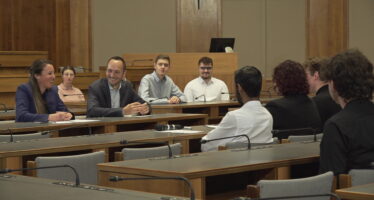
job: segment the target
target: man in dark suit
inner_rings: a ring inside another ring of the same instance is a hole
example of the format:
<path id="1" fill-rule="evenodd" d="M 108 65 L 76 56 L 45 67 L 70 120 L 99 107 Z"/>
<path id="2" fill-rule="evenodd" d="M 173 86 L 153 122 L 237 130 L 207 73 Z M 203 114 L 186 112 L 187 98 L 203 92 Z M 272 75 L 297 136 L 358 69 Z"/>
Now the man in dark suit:
<path id="1" fill-rule="evenodd" d="M 346 173 L 351 169 L 371 168 L 370 164 L 374 161 L 374 105 L 371 101 L 374 89 L 374 85 L 373 66 L 367 58 L 362 53 L 357 50 L 348 50 L 333 57 L 327 66 L 327 70 L 326 77 L 328 81 L 328 87 L 332 97 L 343 109 L 327 121 L 324 127 L 324 134 L 320 146 L 320 172 L 333 171 L 335 174 Z"/>
<path id="2" fill-rule="evenodd" d="M 325 123 L 330 117 L 334 115 L 341 110 L 341 107 L 336 103 L 332 99 L 328 90 L 328 86 L 324 76 L 323 75 L 324 67 L 325 69 L 328 59 L 311 58 L 313 59 L 308 59 L 304 65 L 305 70 L 310 92 L 317 94 L 312 99 L 315 103 L 318 109 L 319 114 L 321 119 L 321 126 L 322 124 L 321 131 Z"/>
<path id="3" fill-rule="evenodd" d="M 132 88 L 130 83 L 122 80 L 124 76 L 126 70 L 126 66 L 125 62 L 122 58 L 118 56 L 114 56 L 109 59 L 107 64 L 106 77 L 95 81 L 89 86 L 88 93 L 87 113 L 87 117 L 118 117 L 126 115 L 142 114 L 147 114 L 150 112 L 150 108 L 148 104 L 141 98 L 137 94 Z"/>

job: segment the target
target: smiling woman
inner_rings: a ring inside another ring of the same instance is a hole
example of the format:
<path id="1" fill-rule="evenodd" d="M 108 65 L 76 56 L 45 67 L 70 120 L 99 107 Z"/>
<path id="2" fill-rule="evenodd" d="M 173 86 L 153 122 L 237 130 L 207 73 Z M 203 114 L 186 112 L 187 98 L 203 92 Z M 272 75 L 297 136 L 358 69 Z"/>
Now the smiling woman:
<path id="1" fill-rule="evenodd" d="M 57 87 L 53 85 L 55 79 L 54 68 L 50 60 L 37 60 L 33 62 L 30 68 L 30 78 L 28 83 L 21 84 L 17 89 L 16 94 L 16 122 L 32 122 L 36 121 L 40 122 L 55 121 L 60 121 L 69 120 L 73 117 L 72 113 L 69 113 L 67 109 L 59 97 L 57 93 Z"/>

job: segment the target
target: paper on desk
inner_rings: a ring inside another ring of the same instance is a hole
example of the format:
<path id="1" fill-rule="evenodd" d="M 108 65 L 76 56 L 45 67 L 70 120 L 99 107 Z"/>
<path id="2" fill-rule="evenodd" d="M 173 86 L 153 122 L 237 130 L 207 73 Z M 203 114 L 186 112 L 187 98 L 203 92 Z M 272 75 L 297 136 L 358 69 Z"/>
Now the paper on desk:
<path id="1" fill-rule="evenodd" d="M 211 128 L 217 128 L 219 126 L 217 125 L 206 125 L 206 127 Z"/>
<path id="2" fill-rule="evenodd" d="M 163 132 L 174 133 L 189 134 L 196 133 L 200 133 L 203 131 L 193 130 L 189 130 L 181 129 L 179 130 L 170 130 L 160 131 Z"/>
<path id="3" fill-rule="evenodd" d="M 58 121 L 54 123 L 59 124 L 67 124 L 78 123 L 91 122 L 98 121 L 100 120 L 86 119 L 75 119 L 77 120 L 62 121 Z"/>

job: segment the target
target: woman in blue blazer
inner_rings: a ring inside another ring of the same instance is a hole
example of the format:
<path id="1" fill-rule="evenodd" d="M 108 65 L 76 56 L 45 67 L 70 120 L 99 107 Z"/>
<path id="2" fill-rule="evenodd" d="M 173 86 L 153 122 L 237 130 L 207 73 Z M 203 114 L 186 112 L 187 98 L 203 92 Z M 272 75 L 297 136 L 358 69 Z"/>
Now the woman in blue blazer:
<path id="1" fill-rule="evenodd" d="M 54 72 L 54 68 L 50 61 L 41 59 L 34 61 L 30 69 L 30 79 L 28 83 L 21 84 L 17 89 L 16 94 L 16 122 L 37 122 L 60 121 L 70 120 L 73 116 L 72 113 L 69 113 L 66 107 L 59 97 L 57 90 L 57 87 L 53 85 L 55 78 Z"/>

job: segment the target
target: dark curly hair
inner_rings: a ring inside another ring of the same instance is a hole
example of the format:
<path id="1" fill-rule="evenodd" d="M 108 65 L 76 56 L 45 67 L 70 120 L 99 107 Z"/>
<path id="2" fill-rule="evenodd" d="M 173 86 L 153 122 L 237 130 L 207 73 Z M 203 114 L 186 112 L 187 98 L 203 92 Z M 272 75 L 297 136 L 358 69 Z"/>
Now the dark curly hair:
<path id="1" fill-rule="evenodd" d="M 309 90 L 309 86 L 307 81 L 305 72 L 301 64 L 297 62 L 290 60 L 286 60 L 275 67 L 273 75 L 273 82 L 276 84 L 275 87 L 283 96 L 303 94 L 308 94 Z"/>
<path id="2" fill-rule="evenodd" d="M 372 95 L 374 88 L 374 84 L 373 65 L 359 50 L 355 49 L 351 49 L 340 53 L 334 56 L 330 61 L 327 66 L 327 70 L 325 74 L 326 79 L 333 81 L 335 89 L 341 97 L 347 100 L 360 99 L 372 99 Z"/>

